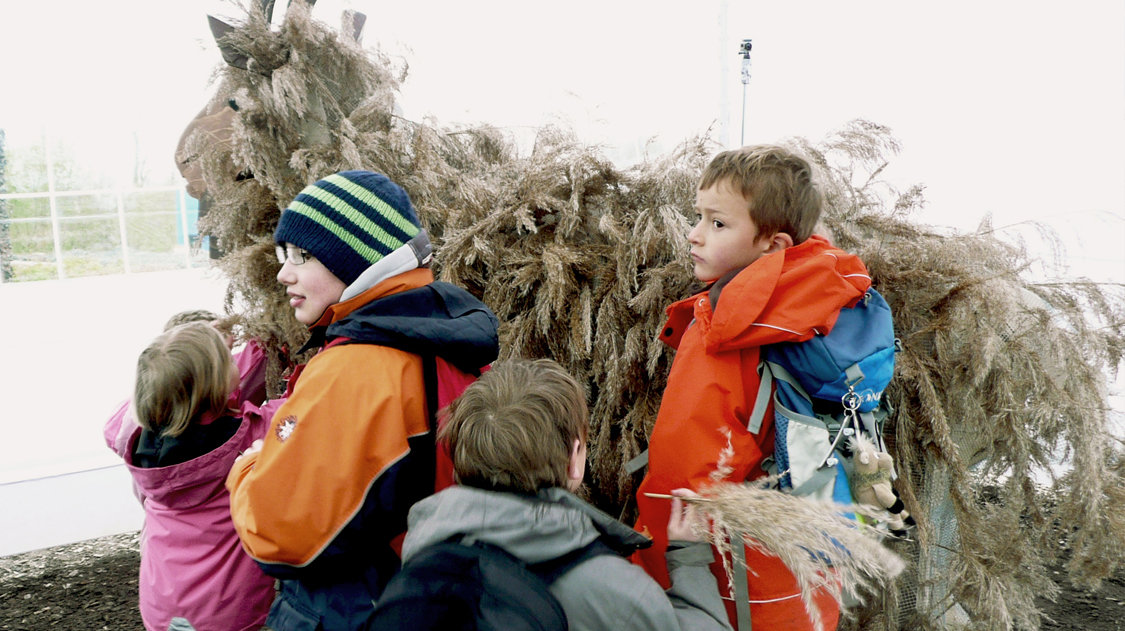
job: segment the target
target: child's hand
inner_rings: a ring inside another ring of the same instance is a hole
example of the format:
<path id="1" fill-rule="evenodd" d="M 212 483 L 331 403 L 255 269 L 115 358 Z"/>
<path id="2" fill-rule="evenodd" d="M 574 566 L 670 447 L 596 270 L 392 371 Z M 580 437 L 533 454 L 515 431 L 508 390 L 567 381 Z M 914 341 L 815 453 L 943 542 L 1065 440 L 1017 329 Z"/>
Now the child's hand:
<path id="1" fill-rule="evenodd" d="M 236 464 L 244 458 L 253 454 L 255 454 L 261 451 L 263 444 L 263 439 L 255 439 L 247 449 L 240 453 L 238 457 L 235 459 L 234 464 Z"/>
<path id="2" fill-rule="evenodd" d="M 704 524 L 698 512 L 694 502 L 685 502 L 679 497 L 698 497 L 697 493 L 689 489 L 680 488 L 671 491 L 671 495 L 676 496 L 671 501 L 671 511 L 667 527 L 668 540 L 693 541 L 701 541 Z"/>

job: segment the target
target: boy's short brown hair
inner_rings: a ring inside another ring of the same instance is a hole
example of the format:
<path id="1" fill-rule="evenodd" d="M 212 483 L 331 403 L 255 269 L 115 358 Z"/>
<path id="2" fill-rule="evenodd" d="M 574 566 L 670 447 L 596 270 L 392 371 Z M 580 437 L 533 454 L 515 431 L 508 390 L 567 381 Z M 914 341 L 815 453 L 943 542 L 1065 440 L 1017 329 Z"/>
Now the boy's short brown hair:
<path id="1" fill-rule="evenodd" d="M 472 487 L 521 493 L 534 493 L 543 488 L 566 487 L 571 450 L 575 439 L 586 442 L 588 415 L 585 393 L 580 384 L 557 363 L 548 359 L 533 360 L 513 359 L 496 364 L 471 385 L 450 406 L 448 420 L 439 433 L 439 440 L 449 446 L 456 482 Z"/>
<path id="2" fill-rule="evenodd" d="M 138 357 L 134 397 L 134 407 L 139 424 L 146 429 L 170 436 L 179 436 L 205 412 L 219 412 L 223 410 L 230 392 L 231 373 L 235 370 L 232 356 L 221 334 L 208 322 L 191 322 L 173 328 L 157 337 Z"/>
<path id="3" fill-rule="evenodd" d="M 815 180 L 812 168 L 807 160 L 786 148 L 776 145 L 755 145 L 719 153 L 705 169 L 698 188 L 706 189 L 725 181 L 748 202 L 750 215 L 763 237 L 782 232 L 789 234 L 795 244 L 801 243 L 811 236 L 821 214 L 823 199 Z"/>

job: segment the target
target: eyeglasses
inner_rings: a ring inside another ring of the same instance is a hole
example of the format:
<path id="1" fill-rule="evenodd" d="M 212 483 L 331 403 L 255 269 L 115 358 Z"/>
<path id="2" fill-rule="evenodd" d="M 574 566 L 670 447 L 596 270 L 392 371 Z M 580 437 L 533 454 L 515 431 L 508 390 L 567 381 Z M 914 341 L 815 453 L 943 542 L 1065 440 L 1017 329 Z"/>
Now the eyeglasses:
<path id="1" fill-rule="evenodd" d="M 283 264 L 287 261 L 295 265 L 301 265 L 314 258 L 312 254 L 305 250 L 292 245 L 282 245 L 278 244 L 275 249 L 278 262 Z"/>

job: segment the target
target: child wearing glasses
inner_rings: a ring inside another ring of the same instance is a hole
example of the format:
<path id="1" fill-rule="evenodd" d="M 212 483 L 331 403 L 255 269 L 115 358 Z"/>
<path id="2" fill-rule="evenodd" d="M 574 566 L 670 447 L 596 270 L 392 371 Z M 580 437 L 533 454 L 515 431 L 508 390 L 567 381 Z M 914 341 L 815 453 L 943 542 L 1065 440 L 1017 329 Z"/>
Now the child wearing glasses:
<path id="1" fill-rule="evenodd" d="M 281 579 L 281 588 L 266 623 L 272 629 L 355 629 L 367 618 L 387 581 L 399 568 L 398 548 L 410 506 L 435 490 L 433 440 L 424 377 L 424 357 L 441 359 L 441 366 L 464 376 L 477 374 L 498 356 L 498 319 L 485 305 L 461 288 L 435 281 L 431 271 L 432 247 L 406 192 L 384 175 L 366 171 L 347 171 L 331 175 L 305 188 L 283 212 L 274 235 L 281 267 L 277 275 L 297 320 L 309 327 L 310 338 L 304 349 L 319 348 L 319 352 L 291 378 L 289 399 L 275 413 L 267 436 L 233 464 L 227 481 L 234 524 L 245 548 L 267 573 Z"/>

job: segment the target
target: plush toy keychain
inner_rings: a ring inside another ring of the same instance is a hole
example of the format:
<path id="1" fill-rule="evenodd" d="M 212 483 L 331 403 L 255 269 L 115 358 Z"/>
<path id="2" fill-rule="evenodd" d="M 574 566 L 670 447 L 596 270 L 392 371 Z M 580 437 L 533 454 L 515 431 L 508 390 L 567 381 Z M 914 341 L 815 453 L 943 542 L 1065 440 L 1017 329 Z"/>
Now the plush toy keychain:
<path id="1" fill-rule="evenodd" d="M 860 433 L 849 439 L 849 445 L 853 454 L 853 468 L 849 478 L 853 497 L 857 503 L 886 510 L 891 514 L 891 518 L 887 523 L 891 534 L 900 537 L 906 537 L 908 527 L 915 525 L 915 521 L 905 509 L 904 505 L 891 484 L 893 473 L 893 457 L 888 453 L 879 451 L 871 440 Z"/>

